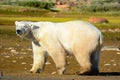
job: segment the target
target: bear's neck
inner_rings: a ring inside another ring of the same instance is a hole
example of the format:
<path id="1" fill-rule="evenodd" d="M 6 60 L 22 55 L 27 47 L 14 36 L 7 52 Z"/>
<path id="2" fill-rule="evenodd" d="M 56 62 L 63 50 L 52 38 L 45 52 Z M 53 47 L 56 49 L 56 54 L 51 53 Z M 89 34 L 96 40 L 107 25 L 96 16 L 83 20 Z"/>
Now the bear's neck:
<path id="1" fill-rule="evenodd" d="M 27 39 L 32 41 L 36 41 L 34 36 L 32 32 L 30 30 L 29 35 L 25 36 L 26 38 Z"/>

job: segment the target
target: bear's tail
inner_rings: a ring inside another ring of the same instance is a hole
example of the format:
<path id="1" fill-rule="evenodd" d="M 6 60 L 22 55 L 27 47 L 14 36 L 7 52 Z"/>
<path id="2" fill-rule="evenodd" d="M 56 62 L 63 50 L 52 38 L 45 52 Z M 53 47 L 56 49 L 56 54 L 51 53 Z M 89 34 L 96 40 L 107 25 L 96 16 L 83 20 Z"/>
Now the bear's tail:
<path id="1" fill-rule="evenodd" d="M 99 44 L 102 45 L 103 45 L 103 35 L 101 33 L 99 39 Z"/>

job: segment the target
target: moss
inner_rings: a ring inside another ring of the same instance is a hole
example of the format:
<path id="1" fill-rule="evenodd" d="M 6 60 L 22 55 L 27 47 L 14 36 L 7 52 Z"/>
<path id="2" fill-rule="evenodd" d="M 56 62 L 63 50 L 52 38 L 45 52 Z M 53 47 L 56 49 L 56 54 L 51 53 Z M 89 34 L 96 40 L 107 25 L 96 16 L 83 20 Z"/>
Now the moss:
<path id="1" fill-rule="evenodd" d="M 120 41 L 120 32 L 114 32 L 116 33 L 110 32 L 104 32 L 103 34 L 105 42 L 106 41 Z"/>

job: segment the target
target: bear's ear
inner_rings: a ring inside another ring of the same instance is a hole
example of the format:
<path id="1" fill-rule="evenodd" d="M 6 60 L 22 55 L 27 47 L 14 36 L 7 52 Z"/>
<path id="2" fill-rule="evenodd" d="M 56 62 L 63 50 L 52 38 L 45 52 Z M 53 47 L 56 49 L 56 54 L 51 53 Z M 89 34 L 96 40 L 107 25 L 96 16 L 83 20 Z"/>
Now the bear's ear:
<path id="1" fill-rule="evenodd" d="M 32 30 L 39 29 L 40 27 L 33 24 L 30 24 L 30 26 Z"/>
<path id="2" fill-rule="evenodd" d="M 15 24 L 19 23 L 17 22 L 19 21 L 15 21 Z"/>

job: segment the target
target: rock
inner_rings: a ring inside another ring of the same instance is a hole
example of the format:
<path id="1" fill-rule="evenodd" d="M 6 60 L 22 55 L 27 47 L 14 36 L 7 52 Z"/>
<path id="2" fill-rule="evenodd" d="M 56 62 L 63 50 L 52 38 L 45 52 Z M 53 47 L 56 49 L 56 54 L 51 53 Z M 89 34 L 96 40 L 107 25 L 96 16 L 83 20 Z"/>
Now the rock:
<path id="1" fill-rule="evenodd" d="M 14 49 L 13 48 L 10 52 L 14 54 L 18 54 L 18 52 Z"/>
<path id="2" fill-rule="evenodd" d="M 114 62 L 113 66 L 117 66 L 116 62 L 115 64 Z"/>
<path id="3" fill-rule="evenodd" d="M 0 45 L 0 48 L 2 48 L 4 47 Z"/>
<path id="4" fill-rule="evenodd" d="M 120 55 L 120 52 L 118 52 L 116 53 Z"/>
<path id="5" fill-rule="evenodd" d="M 30 48 L 26 49 L 29 51 L 32 51 L 32 49 Z"/>
<path id="6" fill-rule="evenodd" d="M 20 63 L 23 64 L 23 65 L 28 63 L 25 62 Z"/>
<path id="7" fill-rule="evenodd" d="M 68 65 L 72 63 L 71 62 L 67 62 Z"/>
<path id="8" fill-rule="evenodd" d="M 116 51 L 120 51 L 120 49 L 118 47 L 114 46 L 104 46 L 102 49 L 102 51 L 106 50 L 111 51 L 109 50 Z"/>
<path id="9" fill-rule="evenodd" d="M 4 56 L 5 58 L 9 58 L 11 56 Z"/>
<path id="10" fill-rule="evenodd" d="M 0 71 L 0 78 L 3 77 L 3 72 Z"/>
<path id="11" fill-rule="evenodd" d="M 13 47 L 9 47 L 8 50 L 14 50 L 14 48 Z"/>
<path id="12" fill-rule="evenodd" d="M 13 64 L 14 63 L 18 62 L 16 60 L 12 60 Z"/>
<path id="13" fill-rule="evenodd" d="M 54 72 L 50 73 L 53 75 L 56 74 L 55 70 Z"/>
<path id="14" fill-rule="evenodd" d="M 104 18 L 95 17 L 91 17 L 87 20 L 91 23 L 108 23 L 109 21 L 108 20 Z"/>
<path id="15" fill-rule="evenodd" d="M 20 57 L 19 58 L 19 59 L 23 59 L 25 57 L 22 56 Z"/>
<path id="16" fill-rule="evenodd" d="M 111 60 L 111 62 L 114 62 L 116 60 Z"/>
<path id="17" fill-rule="evenodd" d="M 28 53 L 24 52 L 21 52 L 20 54 L 24 54 L 24 55 Z"/>
<path id="18" fill-rule="evenodd" d="M 103 64 L 106 66 L 110 66 L 112 64 Z"/>
<path id="19" fill-rule="evenodd" d="M 48 65 L 52 64 L 49 62 L 44 63 L 47 65 Z"/>

